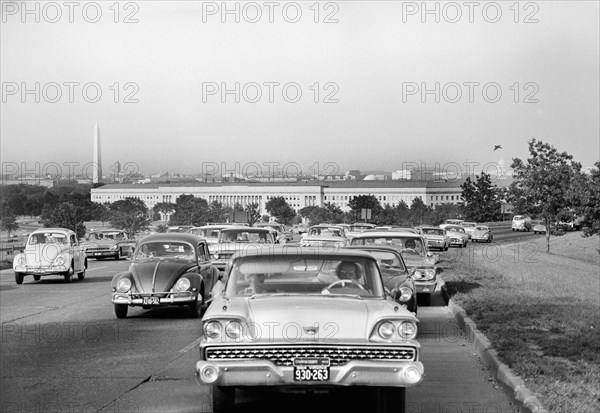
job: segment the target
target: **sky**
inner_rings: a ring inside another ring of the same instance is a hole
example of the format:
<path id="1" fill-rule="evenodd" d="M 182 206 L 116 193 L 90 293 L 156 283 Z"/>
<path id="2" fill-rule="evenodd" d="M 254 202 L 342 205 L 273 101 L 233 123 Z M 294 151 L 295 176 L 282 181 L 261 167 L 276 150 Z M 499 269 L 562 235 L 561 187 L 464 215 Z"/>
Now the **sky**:
<path id="1" fill-rule="evenodd" d="M 237 172 L 251 169 L 288 168 L 306 173 L 341 172 L 351 169 L 392 171 L 416 165 L 431 168 L 452 163 L 476 169 L 502 161 L 528 157 L 527 142 L 534 138 L 551 144 L 587 167 L 600 159 L 599 94 L 599 1 L 466 2 L 341 1 L 335 2 L 226 2 L 173 1 L 101 2 L 16 2 L 2 2 L 0 36 L 0 76 L 2 84 L 0 155 L 4 172 L 46 172 L 58 166 L 83 170 L 92 161 L 94 124 L 100 125 L 104 174 L 116 160 L 130 172 L 155 173 L 161 171 L 196 173 L 206 171 Z"/>

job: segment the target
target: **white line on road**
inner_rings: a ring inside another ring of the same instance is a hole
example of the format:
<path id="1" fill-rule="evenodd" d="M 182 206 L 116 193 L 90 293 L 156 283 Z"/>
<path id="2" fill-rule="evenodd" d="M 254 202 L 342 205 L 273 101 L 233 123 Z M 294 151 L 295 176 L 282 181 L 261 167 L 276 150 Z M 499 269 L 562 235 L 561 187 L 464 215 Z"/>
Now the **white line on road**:
<path id="1" fill-rule="evenodd" d="M 201 340 L 201 338 L 199 338 L 197 339 L 179 351 L 181 353 L 185 353 L 193 349 L 199 345 Z"/>
<path id="2" fill-rule="evenodd" d="M 90 269 L 89 268 L 85 271 L 88 272 L 93 271 L 95 270 L 107 268 L 107 266 L 103 266 L 101 267 L 97 267 Z"/>

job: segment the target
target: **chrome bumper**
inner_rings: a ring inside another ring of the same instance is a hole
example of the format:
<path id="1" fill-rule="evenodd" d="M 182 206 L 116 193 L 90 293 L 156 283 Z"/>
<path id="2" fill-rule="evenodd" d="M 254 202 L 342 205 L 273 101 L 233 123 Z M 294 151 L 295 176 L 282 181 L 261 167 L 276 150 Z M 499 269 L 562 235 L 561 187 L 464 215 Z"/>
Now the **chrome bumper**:
<path id="1" fill-rule="evenodd" d="M 414 282 L 417 293 L 427 293 L 431 294 L 432 293 L 436 290 L 437 284 L 437 280 L 429 281 L 419 281 L 415 280 Z"/>
<path id="2" fill-rule="evenodd" d="M 200 383 L 223 386 L 313 386 L 329 387 L 358 385 L 363 386 L 375 386 L 398 387 L 413 386 L 422 381 L 424 370 L 422 363 L 417 361 L 375 361 L 353 360 L 342 366 L 330 366 L 330 379 L 326 381 L 295 381 L 293 377 L 293 367 L 277 366 L 267 360 L 235 360 L 227 361 L 222 360 L 218 361 L 198 361 L 196 365 L 196 376 Z"/>
<path id="3" fill-rule="evenodd" d="M 144 297 L 155 297 L 158 295 L 163 295 L 167 293 L 143 294 L 136 294 L 132 295 L 124 293 L 112 293 L 112 303 L 117 304 L 124 304 L 132 306 L 153 305 L 151 306 L 164 305 L 173 305 L 196 302 L 196 299 L 202 300 L 202 297 L 196 292 L 186 291 L 188 292 L 173 293 L 168 297 L 157 297 L 159 301 L 159 304 L 144 304 Z"/>

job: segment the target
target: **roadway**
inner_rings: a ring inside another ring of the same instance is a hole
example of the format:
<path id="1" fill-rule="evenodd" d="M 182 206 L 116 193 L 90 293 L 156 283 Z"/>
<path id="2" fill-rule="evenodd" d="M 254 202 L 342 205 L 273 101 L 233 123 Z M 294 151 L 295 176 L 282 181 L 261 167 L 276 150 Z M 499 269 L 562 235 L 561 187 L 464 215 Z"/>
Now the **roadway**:
<path id="1" fill-rule="evenodd" d="M 113 275 L 127 268 L 128 261 L 91 261 L 85 280 L 66 284 L 58 277 L 48 277 L 36 282 L 29 276 L 21 286 L 15 284 L 12 270 L 0 271 L 1 373 L 0 411 L 4 413 L 65 411 L 70 412 L 211 412 L 211 401 L 208 387 L 198 385 L 194 378 L 194 365 L 198 358 L 198 347 L 201 324 L 199 320 L 186 318 L 182 310 L 171 308 L 155 310 L 131 309 L 127 319 L 116 320 L 110 300 L 110 281 Z M 500 389 L 459 330 L 438 289 L 429 307 L 419 307 L 421 355 L 427 375 L 421 384 L 407 390 L 407 412 L 517 412 L 509 396 Z M 284 405 L 315 411 L 330 411 L 345 407 L 354 411 L 361 405 L 367 412 L 369 400 L 361 392 L 349 391 L 333 395 L 266 395 L 249 394 L 240 392 L 236 411 L 280 411 Z M 505 238 L 498 229 L 497 239 L 503 242 L 530 238 L 531 234 L 516 234 L 508 230 Z M 487 246 L 473 245 L 475 251 Z M 445 254 L 459 253 L 455 248 Z"/>

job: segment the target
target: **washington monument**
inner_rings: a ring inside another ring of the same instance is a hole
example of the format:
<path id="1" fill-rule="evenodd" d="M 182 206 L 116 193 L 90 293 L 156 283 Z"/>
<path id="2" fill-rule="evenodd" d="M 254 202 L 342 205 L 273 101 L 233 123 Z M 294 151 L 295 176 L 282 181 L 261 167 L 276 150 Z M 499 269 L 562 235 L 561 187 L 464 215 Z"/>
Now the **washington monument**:
<path id="1" fill-rule="evenodd" d="M 102 178 L 101 150 L 100 133 L 97 123 L 94 127 L 94 137 L 93 160 L 93 165 L 94 163 L 93 172 L 92 183 L 98 183 Z"/>

